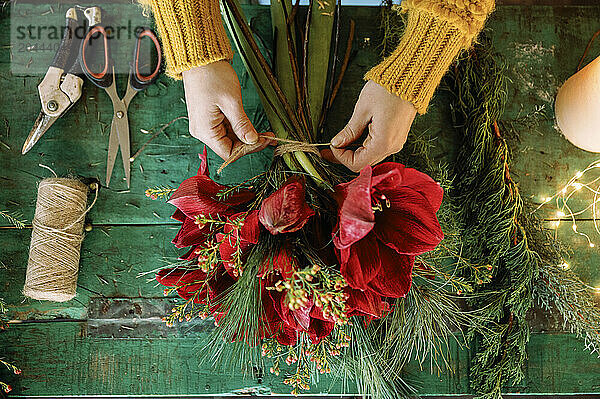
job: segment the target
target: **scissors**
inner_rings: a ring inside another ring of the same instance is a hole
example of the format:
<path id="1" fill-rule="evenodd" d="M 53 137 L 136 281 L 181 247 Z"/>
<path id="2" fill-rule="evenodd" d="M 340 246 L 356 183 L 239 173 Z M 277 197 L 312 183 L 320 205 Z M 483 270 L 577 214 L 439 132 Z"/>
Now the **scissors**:
<path id="1" fill-rule="evenodd" d="M 55 56 L 38 88 L 38 92 L 42 108 L 22 148 L 22 154 L 26 154 L 60 117 L 68 111 L 79 99 L 82 93 L 83 80 L 80 76 L 81 70 L 78 59 L 81 37 L 77 32 L 82 28 L 88 29 L 101 22 L 102 11 L 100 7 L 92 7 L 84 8 L 77 6 L 68 9 L 66 13 L 66 23 L 61 42 Z M 85 18 L 80 15 L 82 11 Z"/>
<path id="2" fill-rule="evenodd" d="M 128 116 L 128 106 L 136 94 L 149 86 L 158 78 L 162 63 L 162 57 L 161 48 L 156 34 L 149 28 L 141 28 L 136 33 L 136 41 L 131 62 L 126 92 L 122 99 L 118 96 L 116 85 L 114 62 L 111 56 L 108 44 L 109 33 L 103 25 L 99 24 L 92 27 L 82 41 L 79 56 L 79 62 L 84 73 L 91 82 L 100 88 L 104 89 L 112 101 L 113 109 L 113 116 L 109 138 L 106 177 L 106 185 L 109 185 L 117 154 L 120 147 L 127 187 L 130 188 L 130 134 Z M 157 64 L 153 72 L 149 75 L 144 76 L 140 71 L 140 52 L 141 42 L 144 37 L 150 38 L 157 54 Z M 92 40 L 102 39 L 104 62 L 103 69 L 96 73 L 90 69 L 90 45 Z"/>

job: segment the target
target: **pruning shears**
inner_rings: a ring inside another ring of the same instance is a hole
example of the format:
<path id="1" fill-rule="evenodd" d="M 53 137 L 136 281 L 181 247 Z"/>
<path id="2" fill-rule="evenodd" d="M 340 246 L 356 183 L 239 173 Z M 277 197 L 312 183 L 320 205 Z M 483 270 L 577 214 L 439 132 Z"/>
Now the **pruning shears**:
<path id="1" fill-rule="evenodd" d="M 81 76 L 82 72 L 78 59 L 81 37 L 76 33 L 87 24 L 87 31 L 101 22 L 101 7 L 95 7 L 83 8 L 79 7 L 72 7 L 66 11 L 66 23 L 64 33 L 56 54 L 43 79 L 37 87 L 42 108 L 22 148 L 22 154 L 26 154 L 48 130 L 56 120 L 66 113 L 79 99 L 82 93 L 83 80 Z"/>

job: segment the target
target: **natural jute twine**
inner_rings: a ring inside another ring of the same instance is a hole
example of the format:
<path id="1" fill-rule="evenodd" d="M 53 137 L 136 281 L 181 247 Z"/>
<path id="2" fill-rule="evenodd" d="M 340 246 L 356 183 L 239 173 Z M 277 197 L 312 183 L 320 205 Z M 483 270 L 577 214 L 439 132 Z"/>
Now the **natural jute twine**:
<path id="1" fill-rule="evenodd" d="M 274 152 L 274 156 L 282 156 L 287 153 L 294 152 L 308 152 L 320 156 L 320 153 L 317 148 L 321 146 L 328 146 L 332 143 L 309 143 L 293 140 L 269 136 L 262 134 L 259 137 L 275 141 L 279 143 Z M 240 145 L 220 167 L 217 171 L 217 175 L 221 173 L 223 169 L 241 157 L 260 147 L 262 144 L 259 140 L 257 143 L 253 144 Z"/>
<path id="2" fill-rule="evenodd" d="M 63 302 L 75 297 L 80 256 L 80 250 L 83 239 L 84 222 L 85 216 L 95 203 L 98 193 L 98 187 L 95 182 L 89 186 L 77 180 L 66 178 L 46 178 L 39 183 L 35 215 L 32 223 L 33 227 L 25 285 L 23 291 L 24 295 L 33 299 Z M 89 187 L 95 191 L 95 197 L 90 207 L 86 207 Z"/>

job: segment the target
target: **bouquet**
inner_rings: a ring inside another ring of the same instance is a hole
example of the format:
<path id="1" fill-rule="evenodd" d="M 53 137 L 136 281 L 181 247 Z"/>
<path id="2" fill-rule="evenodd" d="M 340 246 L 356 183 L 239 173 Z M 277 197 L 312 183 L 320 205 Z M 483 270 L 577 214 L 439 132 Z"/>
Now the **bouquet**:
<path id="1" fill-rule="evenodd" d="M 436 215 L 442 203 L 443 191 L 440 185 L 426 174 L 398 163 L 388 162 L 364 168 L 357 176 L 328 164 L 314 151 L 324 135 L 323 123 L 336 91 L 334 62 L 329 62 L 335 15 L 340 8 L 323 1 L 325 9 L 309 6 L 304 32 L 294 23 L 298 8 L 283 0 L 272 5 L 277 55 L 275 73 L 262 54 L 236 0 L 226 0 L 224 16 L 238 50 L 255 84 L 277 140 L 282 142 L 269 170 L 235 186 L 222 185 L 210 179 L 206 150 L 201 154 L 198 173 L 184 181 L 170 196 L 167 202 L 177 208 L 172 217 L 183 224 L 172 243 L 178 248 L 189 248 L 180 265 L 159 270 L 155 279 L 165 287 L 165 295 L 175 293 L 185 300 L 165 318 L 168 324 L 197 318 L 214 318 L 218 345 L 240 342 L 244 354 L 259 348 L 262 356 L 272 360 L 270 371 L 275 374 L 282 372 L 282 362 L 297 367 L 283 379 L 295 395 L 308 387 L 315 374 L 331 372 L 337 358 L 344 357 L 352 345 L 365 348 L 363 332 L 366 326 L 393 313 L 410 291 L 416 257 L 436 248 L 444 236 Z M 301 49 L 295 43 L 302 36 L 305 44 Z M 328 74 L 323 73 L 323 65 L 330 65 Z M 345 64 L 336 79 L 341 81 Z"/>

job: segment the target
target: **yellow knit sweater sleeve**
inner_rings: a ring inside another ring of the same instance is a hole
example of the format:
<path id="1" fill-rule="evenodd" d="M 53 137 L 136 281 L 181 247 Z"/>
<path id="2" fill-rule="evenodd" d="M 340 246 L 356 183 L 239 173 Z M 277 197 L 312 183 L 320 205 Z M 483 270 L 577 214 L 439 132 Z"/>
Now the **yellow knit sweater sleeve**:
<path id="1" fill-rule="evenodd" d="M 449 67 L 462 48 L 468 47 L 482 28 L 488 15 L 494 10 L 495 0 L 402 0 L 401 11 L 407 14 L 407 22 L 404 33 L 397 48 L 385 59 L 366 73 L 365 80 L 372 80 L 383 86 L 391 92 L 412 103 L 420 114 L 425 113 L 436 88 Z"/>
<path id="2" fill-rule="evenodd" d="M 143 6 L 150 6 L 155 19 L 166 62 L 166 74 L 176 79 L 181 79 L 182 72 L 202 65 L 221 60 L 232 60 L 233 52 L 221 20 L 219 4 L 219 0 L 138 0 Z"/>

